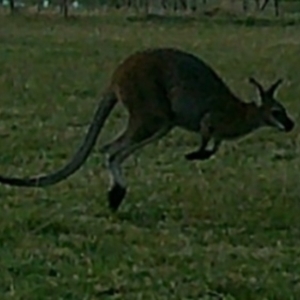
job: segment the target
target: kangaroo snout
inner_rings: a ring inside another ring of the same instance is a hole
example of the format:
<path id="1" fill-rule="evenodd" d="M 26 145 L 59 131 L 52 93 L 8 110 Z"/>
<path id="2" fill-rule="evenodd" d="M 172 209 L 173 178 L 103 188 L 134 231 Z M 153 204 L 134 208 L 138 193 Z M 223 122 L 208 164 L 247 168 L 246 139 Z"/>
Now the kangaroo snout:
<path id="1" fill-rule="evenodd" d="M 289 118 L 290 117 L 284 116 L 286 117 L 282 117 L 279 119 L 277 118 L 272 122 L 275 127 L 277 128 L 281 131 L 288 132 L 292 131 L 295 125 L 294 121 Z"/>
<path id="2" fill-rule="evenodd" d="M 295 123 L 288 115 L 285 109 L 283 108 L 279 108 L 281 109 L 276 108 L 269 114 L 267 122 L 271 126 L 276 128 L 281 131 L 288 132 L 289 132 L 294 128 L 295 124 Z"/>
<path id="3" fill-rule="evenodd" d="M 285 128 L 285 132 L 289 132 L 292 131 L 293 127 L 294 129 L 295 123 L 295 122 L 289 118 L 286 118 L 285 123 L 283 124 Z"/>
<path id="4" fill-rule="evenodd" d="M 280 130 L 287 132 L 289 132 L 294 128 L 295 124 L 293 120 L 283 111 L 276 111 L 272 113 L 272 116 L 276 127 Z"/>

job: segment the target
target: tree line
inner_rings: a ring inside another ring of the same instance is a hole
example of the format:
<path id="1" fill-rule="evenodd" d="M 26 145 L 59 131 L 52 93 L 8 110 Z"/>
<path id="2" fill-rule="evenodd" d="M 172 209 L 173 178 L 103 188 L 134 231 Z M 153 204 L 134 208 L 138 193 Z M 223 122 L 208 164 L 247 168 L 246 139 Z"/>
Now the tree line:
<path id="1" fill-rule="evenodd" d="M 68 18 L 69 14 L 69 9 L 72 4 L 74 8 L 75 7 L 80 7 L 80 5 L 87 6 L 104 6 L 104 5 L 116 8 L 117 9 L 126 8 L 130 9 L 133 8 L 138 9 L 142 8 L 145 13 L 148 14 L 153 0 L 97 0 L 97 3 L 93 0 L 38 0 L 36 3 L 29 3 L 32 5 L 36 5 L 38 13 L 46 6 L 50 5 L 55 5 L 60 7 L 60 11 L 65 18 Z M 200 5 L 199 0 L 158 0 L 161 9 L 165 10 L 178 11 L 185 11 L 189 10 L 194 12 L 198 10 Z M 244 12 L 248 12 L 250 1 L 254 1 L 255 5 L 255 9 L 258 11 L 263 11 L 272 1 L 274 7 L 275 15 L 278 16 L 279 14 L 279 0 L 230 0 L 233 5 L 236 1 L 240 1 Z M 12 15 L 18 11 L 18 5 L 20 0 L 8 0 L 10 12 Z M 203 2 L 200 4 L 205 6 L 210 0 L 200 0 Z"/>

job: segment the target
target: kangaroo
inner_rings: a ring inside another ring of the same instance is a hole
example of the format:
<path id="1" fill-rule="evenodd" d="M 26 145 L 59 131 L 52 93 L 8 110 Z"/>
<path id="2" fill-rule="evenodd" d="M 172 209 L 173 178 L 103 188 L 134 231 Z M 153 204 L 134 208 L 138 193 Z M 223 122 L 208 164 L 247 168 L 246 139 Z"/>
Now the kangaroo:
<path id="1" fill-rule="evenodd" d="M 127 192 L 127 186 L 122 171 L 121 165 L 134 151 L 162 138 L 175 127 L 198 133 L 201 138 L 200 146 L 194 151 L 185 154 L 185 158 L 190 161 L 208 159 L 215 154 L 224 140 L 232 140 L 246 135 L 264 126 L 274 127 L 281 131 L 290 132 L 296 123 L 288 116 L 285 108 L 274 97 L 275 92 L 283 80 L 279 79 L 266 89 L 254 78 L 248 79 L 257 89 L 261 100 L 259 104 L 242 102 L 227 86 L 215 71 L 201 59 L 187 52 L 173 48 L 156 48 L 143 50 L 132 54 L 119 64 L 113 73 L 109 84 L 102 94 L 102 98 L 92 120 L 87 133 L 81 145 L 70 161 L 60 169 L 47 175 L 28 178 L 17 178 L 0 176 L 0 183 L 16 186 L 31 187 L 42 187 L 52 185 L 67 178 L 81 167 L 88 157 L 107 118 L 117 103 L 121 102 L 128 112 L 129 116 L 127 125 L 123 132 L 101 148 L 101 152 L 107 154 L 107 166 L 111 179 L 111 183 L 108 192 L 108 203 L 112 212 L 117 211 Z M 209 150 L 208 145 L 211 140 L 213 145 Z"/>

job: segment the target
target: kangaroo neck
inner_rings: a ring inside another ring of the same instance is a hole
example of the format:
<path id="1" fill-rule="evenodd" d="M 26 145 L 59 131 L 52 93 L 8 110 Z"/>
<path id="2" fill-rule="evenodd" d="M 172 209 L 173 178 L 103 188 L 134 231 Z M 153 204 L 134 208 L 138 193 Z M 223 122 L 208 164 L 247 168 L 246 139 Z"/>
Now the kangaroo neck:
<path id="1" fill-rule="evenodd" d="M 257 129 L 261 126 L 261 115 L 259 107 L 254 103 L 247 103 L 237 100 L 239 101 L 231 101 L 220 110 L 216 111 L 214 114 L 213 120 L 215 131 L 215 135 L 222 139 L 234 139 L 248 134 Z"/>

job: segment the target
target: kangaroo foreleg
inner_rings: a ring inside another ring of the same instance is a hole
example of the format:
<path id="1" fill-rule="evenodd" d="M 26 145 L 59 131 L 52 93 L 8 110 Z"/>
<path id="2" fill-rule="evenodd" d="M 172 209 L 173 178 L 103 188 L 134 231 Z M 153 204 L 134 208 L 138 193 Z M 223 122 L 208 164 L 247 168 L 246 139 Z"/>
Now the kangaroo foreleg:
<path id="1" fill-rule="evenodd" d="M 198 150 L 192 152 L 185 155 L 185 158 L 188 160 L 204 160 L 209 159 L 212 155 L 216 153 L 220 145 L 220 141 L 214 141 L 214 144 L 212 149 L 206 149 L 207 143 L 208 145 L 209 140 L 205 140 L 198 149 Z"/>
<path id="2" fill-rule="evenodd" d="M 209 159 L 212 155 L 216 153 L 220 145 L 221 141 L 219 140 L 214 139 L 214 144 L 212 149 L 207 149 L 207 146 L 209 142 L 213 137 L 213 127 L 211 123 L 211 115 L 208 113 L 203 119 L 200 126 L 200 133 L 202 137 L 202 142 L 200 146 L 197 150 L 192 152 L 185 155 L 186 160 L 204 160 Z"/>

